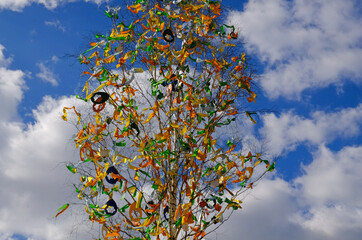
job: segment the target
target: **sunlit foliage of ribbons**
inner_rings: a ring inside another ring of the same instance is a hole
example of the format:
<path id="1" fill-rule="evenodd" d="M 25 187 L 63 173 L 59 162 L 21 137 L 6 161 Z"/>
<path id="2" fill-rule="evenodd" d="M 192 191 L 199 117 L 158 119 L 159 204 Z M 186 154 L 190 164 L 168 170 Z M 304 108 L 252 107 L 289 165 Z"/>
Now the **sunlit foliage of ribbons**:
<path id="1" fill-rule="evenodd" d="M 89 76 L 82 93 L 77 97 L 89 107 L 89 111 L 65 107 L 63 119 L 67 121 L 67 110 L 73 109 L 76 116 L 79 131 L 74 140 L 80 155 L 80 162 L 76 164 L 71 163 L 66 166 L 74 174 L 79 174 L 81 183 L 74 185 L 78 198 L 84 201 L 84 207 L 91 221 L 102 225 L 102 239 L 200 239 L 224 221 L 224 215 L 229 211 L 241 209 L 239 195 L 251 187 L 267 171 L 272 171 L 275 167 L 257 153 L 242 154 L 239 146 L 230 141 L 222 142 L 215 137 L 215 128 L 224 127 L 234 122 L 240 113 L 244 113 L 255 123 L 254 112 L 243 110 L 237 102 L 254 103 L 256 95 L 251 89 L 252 79 L 248 71 L 245 56 L 236 46 L 238 35 L 234 27 L 220 23 L 221 7 L 219 1 L 201 0 L 170 0 L 158 1 L 138 0 L 118 12 L 119 8 L 108 9 L 105 13 L 114 22 L 114 28 L 105 35 L 97 34 L 95 42 L 90 43 L 91 48 L 79 56 L 79 62 L 89 68 L 83 73 Z M 257 165 L 264 166 L 257 177 L 253 175 Z M 139 85 L 149 86 L 145 93 Z M 132 16 L 121 19 L 126 13 Z M 68 205 L 59 210 L 65 211 Z"/>

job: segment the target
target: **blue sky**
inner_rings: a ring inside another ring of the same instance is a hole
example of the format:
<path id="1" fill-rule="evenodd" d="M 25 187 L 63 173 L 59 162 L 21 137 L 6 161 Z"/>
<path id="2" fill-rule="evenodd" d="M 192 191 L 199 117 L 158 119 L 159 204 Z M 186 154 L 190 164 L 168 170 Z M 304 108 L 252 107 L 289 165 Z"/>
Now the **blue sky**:
<path id="1" fill-rule="evenodd" d="M 237 235 L 249 239 L 362 239 L 362 190 L 360 186 L 362 179 L 362 134 L 362 3 L 357 0 L 251 0 L 247 1 L 225 0 L 222 2 L 230 7 L 226 21 L 238 27 L 244 40 L 247 53 L 256 64 L 259 75 L 257 108 L 274 110 L 273 112 L 260 114 L 257 127 L 245 126 L 249 135 L 244 141 L 262 146 L 271 157 L 278 157 L 276 171 L 261 182 L 244 200 L 243 210 L 233 215 L 230 221 L 208 238 L 213 239 L 237 239 Z M 71 187 L 72 178 L 64 168 L 65 162 L 78 157 L 71 144 L 72 128 L 60 119 L 62 107 L 75 103 L 73 95 L 81 91 L 81 67 L 75 57 L 87 49 L 95 33 L 101 33 L 110 29 L 111 24 L 104 14 L 107 5 L 117 3 L 99 0 L 87 1 L 47 0 L 0 0 L 0 99 L 1 103 L 0 130 L 3 137 L 0 141 L 0 240 L 23 239 L 90 239 L 86 232 L 98 230 L 96 226 L 83 223 L 80 212 L 66 213 L 56 220 L 51 218 L 57 208 L 67 200 L 74 197 Z"/>

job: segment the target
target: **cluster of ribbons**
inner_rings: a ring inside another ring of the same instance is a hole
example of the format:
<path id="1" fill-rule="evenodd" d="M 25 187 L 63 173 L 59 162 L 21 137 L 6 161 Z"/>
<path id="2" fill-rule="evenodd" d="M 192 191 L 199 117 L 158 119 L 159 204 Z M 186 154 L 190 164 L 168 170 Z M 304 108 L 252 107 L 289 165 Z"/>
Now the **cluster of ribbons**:
<path id="1" fill-rule="evenodd" d="M 174 239 L 178 236 L 194 239 L 202 239 L 209 228 L 223 222 L 223 215 L 229 210 L 238 210 L 242 201 L 237 199 L 241 192 L 251 187 L 258 177 L 253 175 L 255 167 L 261 163 L 266 166 L 266 171 L 272 171 L 275 167 L 258 154 L 242 154 L 239 147 L 231 141 L 223 143 L 215 137 L 215 129 L 232 124 L 239 113 L 244 113 L 255 123 L 252 112 L 240 109 L 237 102 L 255 102 L 256 95 L 251 89 L 251 78 L 248 73 L 244 52 L 236 56 L 238 35 L 234 27 L 220 23 L 221 7 L 219 1 L 203 0 L 167 0 L 159 1 L 137 0 L 133 5 L 127 6 L 129 24 L 121 23 L 119 9 L 107 9 L 106 14 L 115 24 L 109 35 L 98 34 L 90 49 L 80 55 L 79 61 L 90 70 L 83 72 L 90 77 L 85 83 L 83 93 L 76 97 L 86 102 L 86 109 L 64 108 L 63 120 L 67 120 L 68 111 L 72 110 L 77 118 L 78 131 L 74 140 L 81 156 L 78 164 L 69 163 L 67 167 L 72 173 L 80 175 L 80 183 L 74 186 L 79 198 L 84 201 L 85 210 L 89 215 L 89 219 L 102 225 L 102 235 L 104 239 L 140 239 L 163 238 Z M 67 204 L 60 208 L 57 216 L 68 208 Z"/>

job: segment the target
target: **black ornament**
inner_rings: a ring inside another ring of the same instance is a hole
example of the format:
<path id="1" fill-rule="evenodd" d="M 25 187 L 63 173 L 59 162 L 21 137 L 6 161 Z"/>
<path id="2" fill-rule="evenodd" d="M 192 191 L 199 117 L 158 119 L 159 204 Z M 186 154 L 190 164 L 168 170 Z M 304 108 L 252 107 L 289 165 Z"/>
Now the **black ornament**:
<path id="1" fill-rule="evenodd" d="M 92 95 L 91 100 L 94 104 L 102 104 L 106 102 L 109 98 L 109 94 L 105 92 L 97 92 Z"/>
<path id="2" fill-rule="evenodd" d="M 137 137 L 140 133 L 140 131 L 138 125 L 134 122 L 130 124 L 130 128 L 134 129 L 137 131 L 137 135 L 136 133 Z"/>
<path id="3" fill-rule="evenodd" d="M 168 215 L 169 213 L 169 208 L 170 207 L 166 206 L 163 211 L 164 217 L 168 222 L 169 219 Z"/>
<path id="4" fill-rule="evenodd" d="M 173 42 L 175 38 L 173 33 L 172 30 L 168 29 L 166 29 L 163 33 L 163 37 L 165 41 L 170 43 Z"/>
<path id="5" fill-rule="evenodd" d="M 118 175 L 119 175 L 119 173 L 115 167 L 113 166 L 112 166 L 108 168 L 106 174 L 107 172 L 106 180 L 108 183 L 113 184 L 117 183 L 118 180 L 111 177 L 110 179 L 108 176 L 108 174 L 112 173 Z"/>
<path id="6" fill-rule="evenodd" d="M 118 210 L 118 208 L 116 202 L 112 199 L 111 199 L 106 203 L 106 207 L 105 210 L 106 214 L 108 214 L 112 216 L 116 214 Z M 111 212 L 108 211 L 109 206 L 110 207 L 113 207 L 114 210 Z"/>

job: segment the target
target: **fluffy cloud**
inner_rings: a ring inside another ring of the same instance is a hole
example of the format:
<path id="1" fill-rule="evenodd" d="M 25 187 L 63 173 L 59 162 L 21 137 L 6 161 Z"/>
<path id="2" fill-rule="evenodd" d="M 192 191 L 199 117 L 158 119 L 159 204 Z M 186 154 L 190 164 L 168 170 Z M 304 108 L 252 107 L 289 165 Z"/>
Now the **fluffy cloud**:
<path id="1" fill-rule="evenodd" d="M 26 125 L 17 119 L 17 108 L 22 98 L 25 86 L 24 73 L 20 70 L 12 70 L 5 67 L 10 61 L 4 57 L 3 51 L 4 47 L 0 46 L 0 59 L 1 65 L 0 70 L 0 99 L 1 103 L 0 128 L 1 135 L 0 146 L 0 197 L 1 201 L 0 212 L 0 239 L 4 240 L 17 239 L 13 234 L 20 234 L 36 239 L 63 239 L 76 238 L 77 233 L 82 239 L 88 231 L 81 230 L 83 225 L 67 213 L 56 221 L 51 218 L 58 207 L 76 197 L 69 194 L 73 191 L 71 183 L 73 180 L 64 167 L 66 162 L 77 157 L 72 142 L 73 125 L 64 123 L 60 117 L 62 113 L 62 106 L 74 104 L 72 99 L 64 98 L 56 100 L 49 97 L 45 97 L 39 107 L 33 111 L 35 123 Z M 72 212 L 78 217 L 78 221 L 82 221 L 82 215 L 77 213 L 76 207 Z"/>
<path id="2" fill-rule="evenodd" d="M 294 115 L 293 112 L 283 113 L 278 117 L 274 113 L 264 115 L 263 120 L 263 127 L 260 131 L 268 140 L 268 149 L 277 155 L 281 154 L 294 149 L 298 144 L 307 143 L 316 146 L 323 143 L 329 143 L 338 137 L 350 137 L 359 136 L 361 130 L 362 120 L 362 104 L 360 104 L 354 108 L 348 108 L 335 112 L 327 113 L 320 111 L 313 112 L 309 118 L 305 118 L 300 116 Z"/>
<path id="3" fill-rule="evenodd" d="M 306 174 L 296 179 L 295 183 L 301 192 L 300 198 L 298 200 L 300 204 L 308 209 L 308 214 L 299 214 L 294 220 L 306 229 L 323 233 L 330 236 L 334 236 L 340 232 L 357 231 L 362 234 L 362 204 L 360 200 L 362 196 L 362 190 L 359 185 L 362 180 L 361 172 L 362 168 L 362 162 L 361 158 L 362 150 L 362 146 L 354 147 L 346 147 L 336 153 L 331 152 L 328 148 L 322 145 L 314 155 L 314 160 L 310 165 L 303 167 Z"/>
<path id="4" fill-rule="evenodd" d="M 361 172 L 362 168 L 362 146 L 344 146 L 337 153 L 325 146 L 337 138 L 347 139 L 360 136 L 362 119 L 362 103 L 353 108 L 347 108 L 328 113 L 320 111 L 312 112 L 309 118 L 302 117 L 289 112 L 277 116 L 273 114 L 266 114 L 263 118 L 264 127 L 260 130 L 263 135 L 268 137 L 268 149 L 276 155 L 284 154 L 301 144 L 313 145 L 316 150 L 312 154 L 312 160 L 310 164 L 302 167 L 302 175 L 288 182 L 276 176 L 262 180 L 260 184 L 255 187 L 244 200 L 244 210 L 235 213 L 225 225 L 217 231 L 213 237 L 221 237 L 225 239 L 233 239 L 237 236 L 242 236 L 246 239 L 276 239 L 281 240 L 293 238 L 298 240 L 307 239 L 342 239 L 355 240 L 360 239 L 362 232 L 362 205 L 360 201 L 362 194 L 359 184 L 362 180 Z"/>
<path id="5" fill-rule="evenodd" d="M 341 85 L 345 80 L 360 82 L 362 77 L 362 69 L 359 64 L 362 60 L 362 50 L 360 42 L 362 38 L 362 29 L 359 27 L 362 23 L 361 15 L 356 11 L 358 2 L 353 0 L 344 1 L 334 0 L 301 0 L 297 1 L 275 0 L 250 0 L 246 5 L 243 12 L 230 12 L 229 21 L 238 26 L 245 38 L 249 52 L 256 54 L 267 66 L 261 84 L 264 90 L 271 99 L 282 96 L 292 99 L 299 97 L 304 90 L 325 87 L 331 84 Z"/>
<path id="6" fill-rule="evenodd" d="M 308 239 L 320 240 L 325 239 L 335 240 L 339 239 L 358 240 L 362 233 L 362 206 L 360 201 L 362 194 L 359 184 L 362 180 L 362 162 L 361 158 L 362 146 L 346 147 L 335 153 L 322 145 L 313 155 L 313 162 L 309 165 L 304 167 L 305 173 L 300 177 L 289 183 L 279 178 L 265 179 L 244 199 L 244 209 L 235 213 L 226 224 L 209 238 L 216 236 L 223 239 L 235 239 L 235 235 L 247 239 L 266 239 L 285 240 L 293 238 L 297 240 Z"/>
<path id="7" fill-rule="evenodd" d="M 0 104 L 0 109 L 1 113 L 0 117 L 0 121 L 10 120 L 17 117 L 17 107 L 18 103 L 22 100 L 23 96 L 23 90 L 25 87 L 25 81 L 24 79 L 26 75 L 23 71 L 19 70 L 11 70 L 6 67 L 11 63 L 12 59 L 10 58 L 6 58 L 3 52 L 6 49 L 0 43 L 0 102 L 3 104 Z"/>
<path id="8" fill-rule="evenodd" d="M 0 67 L 6 67 L 12 62 L 12 58 L 11 57 L 7 58 L 5 56 L 3 52 L 5 49 L 5 47 L 4 46 L 0 44 Z"/>
<path id="9" fill-rule="evenodd" d="M 36 65 L 39 67 L 40 72 L 36 74 L 37 77 L 46 82 L 49 82 L 51 85 L 56 86 L 58 85 L 58 80 L 57 82 L 56 75 L 44 64 L 47 62 L 40 62 Z"/>
<path id="10" fill-rule="evenodd" d="M 57 100 L 45 96 L 41 105 L 33 113 L 36 123 L 27 125 L 11 122 L 0 122 L 8 127 L 6 138 L 7 146 L 1 145 L 0 173 L 0 198 L 2 202 L 0 209 L 0 232 L 9 236 L 15 233 L 38 239 L 61 239 L 74 238 L 76 228 L 82 228 L 82 224 L 74 222 L 73 216 L 66 212 L 57 220 L 51 219 L 57 208 L 70 200 L 75 200 L 76 196 L 71 196 L 72 188 L 71 182 L 75 181 L 64 168 L 66 162 L 77 157 L 72 144 L 73 125 L 64 123 L 61 118 L 62 106 L 73 104 L 71 99 L 65 98 Z M 77 214 L 77 208 L 72 208 L 73 214 Z M 80 230 L 79 236 L 86 236 Z"/>
<path id="11" fill-rule="evenodd" d="M 360 157 L 362 153 L 362 147 L 346 147 L 336 154 L 332 152 L 324 146 L 321 146 L 316 154 L 314 154 L 315 159 L 316 160 L 309 165 L 302 168 L 307 174 L 304 176 L 297 178 L 295 182 L 302 185 L 304 198 L 300 200 L 307 204 L 324 205 L 331 204 L 333 205 L 339 202 L 349 205 L 355 205 L 362 208 L 362 204 L 359 197 L 362 196 L 362 189 L 359 187 L 362 177 L 359 173 L 362 168 L 362 162 Z"/>
<path id="12" fill-rule="evenodd" d="M 8 9 L 14 11 L 22 11 L 25 7 L 29 6 L 34 3 L 41 4 L 48 9 L 53 9 L 57 7 L 61 4 L 78 1 L 76 0 L 1 0 L 0 3 L 0 10 L 4 9 Z M 92 2 L 97 4 L 101 4 L 110 0 L 83 0 L 86 2 Z"/>

